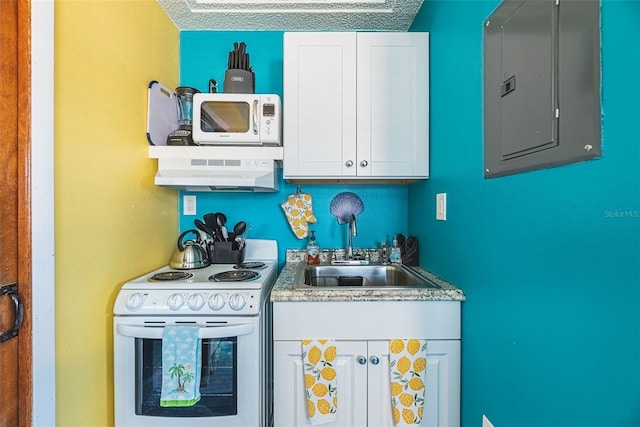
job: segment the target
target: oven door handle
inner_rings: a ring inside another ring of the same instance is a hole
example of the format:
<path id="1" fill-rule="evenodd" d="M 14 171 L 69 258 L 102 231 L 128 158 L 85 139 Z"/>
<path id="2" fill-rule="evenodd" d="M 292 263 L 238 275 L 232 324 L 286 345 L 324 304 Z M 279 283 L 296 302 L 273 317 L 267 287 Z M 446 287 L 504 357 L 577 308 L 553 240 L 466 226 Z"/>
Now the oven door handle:
<path id="1" fill-rule="evenodd" d="M 199 329 L 198 337 L 202 339 L 208 339 L 232 337 L 236 337 L 250 334 L 255 330 L 254 325 L 250 323 L 241 324 L 226 326 L 204 327 Z M 117 324 L 116 329 L 119 334 L 126 337 L 150 339 L 162 339 L 164 327 L 152 327 L 134 326 L 121 324 Z"/>

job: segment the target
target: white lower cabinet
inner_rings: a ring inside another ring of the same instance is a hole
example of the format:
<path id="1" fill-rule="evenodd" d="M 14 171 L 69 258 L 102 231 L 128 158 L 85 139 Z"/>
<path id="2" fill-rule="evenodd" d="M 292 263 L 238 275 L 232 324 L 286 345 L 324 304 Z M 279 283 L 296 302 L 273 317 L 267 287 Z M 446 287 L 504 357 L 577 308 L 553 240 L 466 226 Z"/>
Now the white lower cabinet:
<path id="1" fill-rule="evenodd" d="M 274 427 L 311 426 L 306 410 L 301 339 L 313 338 L 336 338 L 337 357 L 336 361 L 338 404 L 336 421 L 326 426 L 347 427 L 392 427 L 388 340 L 395 338 L 420 338 L 428 340 L 425 404 L 421 426 L 438 427 L 458 427 L 460 423 L 460 374 L 459 303 L 455 302 L 386 302 L 319 303 L 274 303 Z M 434 305 L 434 313 L 429 313 L 429 304 Z M 324 322 L 317 315 L 329 316 Z M 451 339 L 443 339 L 443 335 L 450 335 Z M 353 339 L 360 334 L 364 339 Z"/>

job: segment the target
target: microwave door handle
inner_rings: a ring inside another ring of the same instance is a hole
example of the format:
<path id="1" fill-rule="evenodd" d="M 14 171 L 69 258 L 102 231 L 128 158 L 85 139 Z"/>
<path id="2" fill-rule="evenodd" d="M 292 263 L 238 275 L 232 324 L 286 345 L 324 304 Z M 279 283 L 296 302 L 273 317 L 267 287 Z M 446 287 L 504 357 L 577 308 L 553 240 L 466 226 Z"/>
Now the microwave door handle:
<path id="1" fill-rule="evenodd" d="M 258 99 L 254 99 L 253 107 L 253 131 L 254 135 L 258 135 Z"/>
<path id="2" fill-rule="evenodd" d="M 202 339 L 224 338 L 231 337 L 236 337 L 252 333 L 255 329 L 253 324 L 249 323 L 241 324 L 227 326 L 203 327 L 199 329 L 198 337 Z M 148 327 L 117 324 L 116 329 L 120 335 L 133 338 L 154 339 L 162 339 L 163 331 L 164 327 Z"/>

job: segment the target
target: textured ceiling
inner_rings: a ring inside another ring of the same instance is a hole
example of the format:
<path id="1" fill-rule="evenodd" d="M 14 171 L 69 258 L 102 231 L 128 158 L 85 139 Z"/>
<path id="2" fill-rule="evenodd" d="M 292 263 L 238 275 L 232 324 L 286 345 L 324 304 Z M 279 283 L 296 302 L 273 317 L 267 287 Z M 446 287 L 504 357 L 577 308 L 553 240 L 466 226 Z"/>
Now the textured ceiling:
<path id="1" fill-rule="evenodd" d="M 424 0 L 306 0 L 300 1 L 270 0 L 159 0 L 157 1 L 180 30 L 263 30 L 286 31 L 352 31 L 359 30 L 382 31 L 407 31 Z"/>

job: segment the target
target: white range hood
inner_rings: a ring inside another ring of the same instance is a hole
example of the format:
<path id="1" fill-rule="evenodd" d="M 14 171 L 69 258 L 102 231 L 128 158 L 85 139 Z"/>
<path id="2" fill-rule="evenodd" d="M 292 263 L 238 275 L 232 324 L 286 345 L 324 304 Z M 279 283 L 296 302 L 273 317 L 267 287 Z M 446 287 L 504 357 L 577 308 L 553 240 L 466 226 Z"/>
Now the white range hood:
<path id="1" fill-rule="evenodd" d="M 192 192 L 205 192 L 219 191 L 242 192 L 273 192 L 278 191 L 280 177 L 279 172 L 282 153 L 282 147 L 224 147 L 167 147 L 151 146 L 149 150 L 149 157 L 158 159 L 158 169 L 155 179 L 155 185 Z M 261 158 L 247 158 L 253 155 Z"/>

